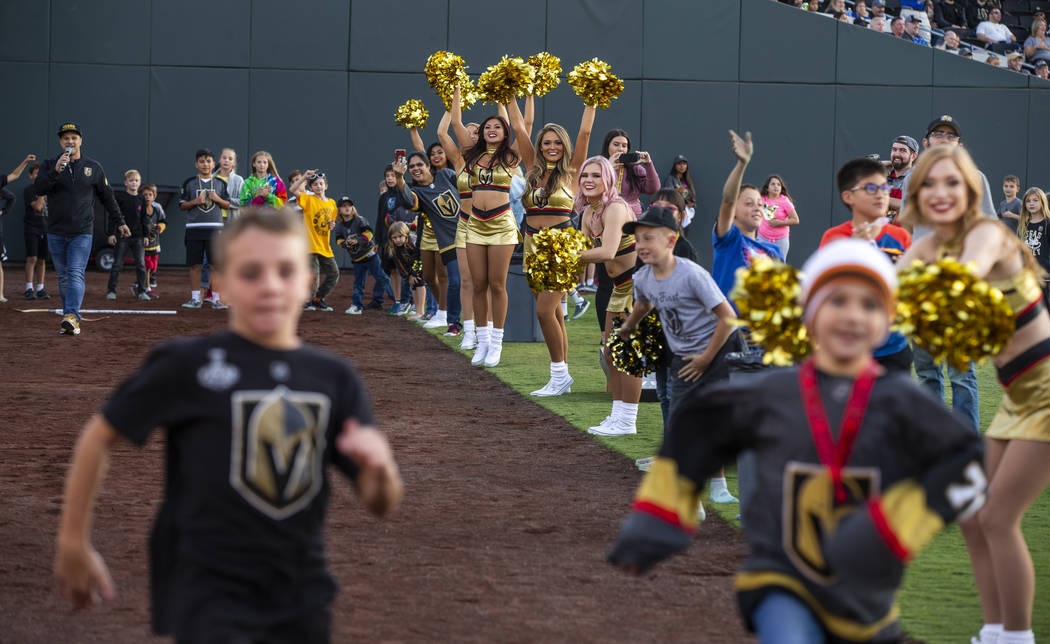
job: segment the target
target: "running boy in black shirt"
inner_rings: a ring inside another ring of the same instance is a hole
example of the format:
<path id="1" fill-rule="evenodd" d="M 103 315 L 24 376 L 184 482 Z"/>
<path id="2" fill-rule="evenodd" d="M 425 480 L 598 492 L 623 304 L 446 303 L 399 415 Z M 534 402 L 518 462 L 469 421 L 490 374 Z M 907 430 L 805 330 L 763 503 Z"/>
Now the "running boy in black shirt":
<path id="1" fill-rule="evenodd" d="M 327 464 L 333 464 L 353 480 L 359 496 L 372 513 L 383 516 L 399 504 L 403 488 L 390 447 L 375 425 L 368 394 L 353 368 L 342 359 L 303 344 L 295 330 L 312 282 L 302 218 L 289 211 L 247 209 L 216 238 L 213 275 L 230 305 L 229 330 L 214 335 L 174 340 L 155 347 L 140 370 L 117 388 L 100 413 L 88 422 L 77 443 L 67 479 L 55 568 L 60 591 L 77 609 L 91 605 L 97 593 L 112 599 L 115 589 L 104 562 L 91 545 L 91 516 L 110 447 L 122 437 L 142 446 L 155 426 L 167 429 L 166 489 L 151 541 L 151 584 L 153 628 L 157 634 L 173 634 L 177 641 L 327 642 L 335 585 L 326 568 L 322 534 L 328 494 Z"/>

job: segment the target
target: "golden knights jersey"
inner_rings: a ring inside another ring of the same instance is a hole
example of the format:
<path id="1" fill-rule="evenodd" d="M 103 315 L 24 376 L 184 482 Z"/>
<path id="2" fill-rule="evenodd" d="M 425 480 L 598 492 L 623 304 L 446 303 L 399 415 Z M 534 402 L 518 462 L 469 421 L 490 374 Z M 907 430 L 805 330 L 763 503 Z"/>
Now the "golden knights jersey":
<path id="1" fill-rule="evenodd" d="M 986 484 L 982 466 L 983 449 L 980 437 L 904 375 L 885 375 L 854 379 L 828 376 L 806 363 L 801 367 L 776 370 L 741 383 L 717 384 L 677 406 L 659 456 L 639 488 L 634 505 L 608 557 L 614 563 L 647 567 L 688 547 L 697 524 L 697 503 L 703 482 L 746 448 L 755 451 L 755 492 L 744 502 L 742 520 L 750 551 L 735 581 L 743 614 L 747 619 L 767 593 L 773 590 L 793 593 L 811 607 L 833 641 L 896 641 L 900 634 L 894 598 L 907 561 L 947 522 L 976 512 L 983 502 Z"/>
<path id="2" fill-rule="evenodd" d="M 456 175 L 453 170 L 446 168 L 435 172 L 433 184 L 407 186 L 413 197 L 412 201 L 403 205 L 409 209 L 423 213 L 433 230 L 440 252 L 444 253 L 455 248 L 455 239 L 460 207 Z M 404 197 L 399 200 L 404 202 Z"/>
<path id="3" fill-rule="evenodd" d="M 168 342 L 153 350 L 142 367 L 116 390 L 101 412 L 119 434 L 142 446 L 154 428 L 163 427 L 167 435 L 167 484 L 151 542 L 151 581 L 154 627 L 158 633 L 172 632 L 189 614 L 217 604 L 230 611 L 246 611 L 245 607 L 268 606 L 239 616 L 247 624 L 267 624 L 293 618 L 308 606 L 330 601 L 336 589 L 325 568 L 322 529 L 328 494 L 327 464 L 333 463 L 352 479 L 357 468 L 335 449 L 335 440 L 347 418 L 355 418 L 364 425 L 375 424 L 367 393 L 351 366 L 339 358 L 308 346 L 286 351 L 266 349 L 227 331 L 216 335 Z"/>

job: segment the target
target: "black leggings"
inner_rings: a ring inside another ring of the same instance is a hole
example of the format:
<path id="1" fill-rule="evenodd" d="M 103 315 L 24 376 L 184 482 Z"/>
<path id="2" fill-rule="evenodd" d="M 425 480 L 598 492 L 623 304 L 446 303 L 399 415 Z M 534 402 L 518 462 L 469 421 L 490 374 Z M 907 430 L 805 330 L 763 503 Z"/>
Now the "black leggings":
<path id="1" fill-rule="evenodd" d="M 597 281 L 597 289 L 595 297 L 595 309 L 598 319 L 600 331 L 605 332 L 606 312 L 613 288 L 613 283 L 605 268 L 604 263 L 597 263 L 595 266 L 595 277 Z"/>

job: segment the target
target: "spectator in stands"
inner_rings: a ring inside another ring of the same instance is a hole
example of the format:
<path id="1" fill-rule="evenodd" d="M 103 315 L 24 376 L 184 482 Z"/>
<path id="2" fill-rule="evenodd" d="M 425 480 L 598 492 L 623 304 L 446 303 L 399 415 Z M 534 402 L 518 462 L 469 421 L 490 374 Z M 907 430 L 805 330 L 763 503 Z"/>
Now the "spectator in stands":
<path id="1" fill-rule="evenodd" d="M 879 32 L 885 32 L 885 22 L 883 17 L 875 17 L 873 16 L 868 24 L 868 28 L 874 31 Z"/>
<path id="2" fill-rule="evenodd" d="M 855 16 L 853 23 L 862 26 L 867 26 L 871 16 L 865 0 L 856 0 L 853 9 Z"/>
<path id="3" fill-rule="evenodd" d="M 1042 19 L 1034 19 L 1032 23 L 1030 35 L 1024 42 L 1023 46 L 1024 54 L 1028 62 L 1034 64 L 1040 60 L 1050 61 L 1050 39 L 1047 38 L 1047 22 Z"/>
<path id="4" fill-rule="evenodd" d="M 896 37 L 910 39 L 905 32 L 904 20 L 900 17 L 896 17 L 891 20 L 891 33 Z"/>
<path id="5" fill-rule="evenodd" d="M 999 7 L 997 0 L 970 0 L 967 9 L 967 25 L 970 29 L 974 29 L 982 22 L 989 20 L 990 11 Z"/>
<path id="6" fill-rule="evenodd" d="M 973 58 L 973 54 L 972 47 L 968 46 L 960 47 L 959 54 L 961 57 L 966 58 L 972 60 Z"/>
<path id="7" fill-rule="evenodd" d="M 915 139 L 907 135 L 900 135 L 895 138 L 891 144 L 890 159 L 890 172 L 886 180 L 891 187 L 889 197 L 888 212 L 892 222 L 899 213 L 902 206 L 902 193 L 903 185 L 914 164 L 919 152 L 919 146 Z"/>
<path id="8" fill-rule="evenodd" d="M 856 17 L 853 11 L 848 8 L 845 3 L 845 0 L 828 0 L 823 11 L 834 15 L 836 11 L 845 14 L 851 20 Z"/>
<path id="9" fill-rule="evenodd" d="M 1035 70 L 1034 75 L 1042 79 L 1050 79 L 1050 74 L 1047 73 L 1050 72 L 1050 67 L 1048 67 L 1048 62 L 1045 60 L 1040 60 L 1035 63 Z"/>
<path id="10" fill-rule="evenodd" d="M 1023 68 L 1023 54 L 1019 52 L 1013 52 L 1007 55 L 1007 68 L 1015 72 L 1027 75 L 1030 73 L 1027 70 Z"/>
<path id="11" fill-rule="evenodd" d="M 690 175 L 688 160 L 684 155 L 679 154 L 674 157 L 671 169 L 663 183 L 663 187 L 672 189 L 682 196 L 684 203 L 684 209 L 680 213 L 682 217 L 681 227 L 687 232 L 695 214 L 696 198 L 696 187 Z"/>
<path id="12" fill-rule="evenodd" d="M 960 46 L 961 42 L 958 33 L 954 30 L 950 29 L 944 32 L 943 41 L 935 47 L 947 52 L 956 54 L 960 53 Z"/>
<path id="13" fill-rule="evenodd" d="M 1002 24 L 1002 11 L 998 8 L 991 8 L 988 14 L 988 19 L 979 23 L 976 30 L 977 39 L 983 43 L 986 48 L 997 53 L 1002 54 L 1020 49 L 1020 45 L 1016 41 L 1016 37 L 1006 25 Z"/>
<path id="14" fill-rule="evenodd" d="M 996 67 L 1001 67 L 1001 61 L 999 57 L 991 53 L 985 60 L 986 64 Z"/>
<path id="15" fill-rule="evenodd" d="M 922 37 L 919 31 L 922 21 L 917 15 L 911 14 L 907 19 L 904 26 L 905 32 L 904 38 L 908 39 L 912 42 L 919 45 L 928 47 L 930 44 L 926 39 Z"/>
<path id="16" fill-rule="evenodd" d="M 935 7 L 933 25 L 943 30 L 947 30 L 951 29 L 965 31 L 967 27 L 966 12 L 966 8 L 963 0 L 941 0 Z"/>
<path id="17" fill-rule="evenodd" d="M 853 22 L 848 15 L 844 12 L 838 11 L 832 11 L 831 15 L 835 20 L 849 24 Z"/>
<path id="18" fill-rule="evenodd" d="M 885 0 L 872 0 L 870 6 L 871 18 L 881 18 L 885 21 Z"/>
<path id="19" fill-rule="evenodd" d="M 805 5 L 805 9 L 811 12 L 818 12 L 820 7 L 820 3 L 816 0 L 809 0 L 807 4 Z"/>

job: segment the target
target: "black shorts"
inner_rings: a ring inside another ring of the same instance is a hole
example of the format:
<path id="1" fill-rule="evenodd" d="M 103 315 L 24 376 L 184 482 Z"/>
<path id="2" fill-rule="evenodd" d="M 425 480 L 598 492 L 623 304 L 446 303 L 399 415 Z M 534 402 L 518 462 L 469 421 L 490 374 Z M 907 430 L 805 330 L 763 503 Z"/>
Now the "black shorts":
<path id="1" fill-rule="evenodd" d="M 197 266 L 203 263 L 205 252 L 209 258 L 213 257 L 212 245 L 211 238 L 207 239 L 189 239 L 185 240 L 186 252 L 186 262 L 187 266 Z"/>
<path id="2" fill-rule="evenodd" d="M 26 259 L 33 257 L 46 260 L 48 252 L 48 246 L 46 233 L 29 231 L 24 231 L 24 238 L 26 251 L 25 254 Z"/>

